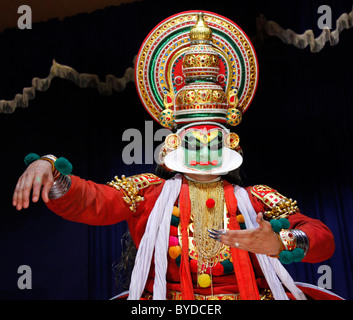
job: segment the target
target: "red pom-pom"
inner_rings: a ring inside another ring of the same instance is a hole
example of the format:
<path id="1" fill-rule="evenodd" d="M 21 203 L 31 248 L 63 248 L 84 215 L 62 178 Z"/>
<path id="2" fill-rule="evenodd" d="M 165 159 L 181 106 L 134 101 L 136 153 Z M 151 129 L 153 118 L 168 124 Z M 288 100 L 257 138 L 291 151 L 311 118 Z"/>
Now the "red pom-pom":
<path id="1" fill-rule="evenodd" d="M 169 239 L 169 247 L 178 246 L 179 244 L 178 238 L 174 236 L 170 236 Z"/>
<path id="2" fill-rule="evenodd" d="M 170 236 L 172 236 L 177 237 L 178 235 L 178 228 L 174 226 L 171 226 L 170 229 Z"/>
<path id="3" fill-rule="evenodd" d="M 224 269 L 221 263 L 217 263 L 212 269 L 212 274 L 215 276 L 220 276 L 224 274 Z M 206 273 L 210 274 L 211 272 L 211 268 L 208 267 L 206 271 Z"/>
<path id="4" fill-rule="evenodd" d="M 211 198 L 206 201 L 206 206 L 209 208 L 213 208 L 215 205 L 215 201 Z"/>

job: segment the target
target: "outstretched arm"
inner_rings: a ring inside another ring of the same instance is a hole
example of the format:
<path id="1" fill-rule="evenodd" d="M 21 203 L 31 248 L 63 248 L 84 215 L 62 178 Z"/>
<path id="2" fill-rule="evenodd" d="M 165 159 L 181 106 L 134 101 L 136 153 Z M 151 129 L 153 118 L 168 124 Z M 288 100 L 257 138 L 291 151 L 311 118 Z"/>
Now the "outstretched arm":
<path id="1" fill-rule="evenodd" d="M 50 199 L 52 188 L 55 181 L 53 173 L 53 164 L 45 160 L 36 160 L 29 165 L 18 181 L 13 196 L 13 205 L 18 210 L 26 209 L 30 206 L 30 201 L 37 202 L 41 196 L 43 200 L 50 210 L 68 220 L 87 224 L 100 225 L 114 224 L 131 217 L 132 213 L 128 205 L 124 200 L 125 193 L 121 190 L 117 190 L 109 186 L 95 183 L 91 181 L 87 181 L 75 176 L 66 177 L 71 180 L 70 189 L 63 195 L 55 199 Z"/>

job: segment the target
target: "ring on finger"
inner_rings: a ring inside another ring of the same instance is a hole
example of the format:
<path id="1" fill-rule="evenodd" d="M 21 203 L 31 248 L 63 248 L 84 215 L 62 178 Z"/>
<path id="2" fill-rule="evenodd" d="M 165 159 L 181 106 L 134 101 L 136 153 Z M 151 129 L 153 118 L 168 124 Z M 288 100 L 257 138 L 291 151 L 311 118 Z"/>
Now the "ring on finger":
<path id="1" fill-rule="evenodd" d="M 239 247 L 239 243 L 237 242 L 236 241 L 234 245 L 236 248 Z"/>

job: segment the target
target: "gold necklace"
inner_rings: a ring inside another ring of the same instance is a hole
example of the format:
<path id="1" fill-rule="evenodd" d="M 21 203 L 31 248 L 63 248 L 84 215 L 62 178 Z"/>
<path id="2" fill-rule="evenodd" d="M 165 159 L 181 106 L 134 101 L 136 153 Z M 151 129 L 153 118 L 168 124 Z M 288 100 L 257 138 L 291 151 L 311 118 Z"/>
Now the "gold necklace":
<path id="1" fill-rule="evenodd" d="M 218 263 L 220 258 L 223 257 L 222 252 L 226 251 L 228 247 L 210 238 L 207 229 L 226 229 L 226 216 L 224 196 L 223 185 L 222 181 L 218 181 L 210 183 L 203 183 L 192 181 L 188 181 L 191 204 L 191 218 L 192 222 L 189 226 L 189 232 L 193 231 L 193 239 L 192 239 L 195 255 L 197 255 L 198 267 L 198 278 L 206 272 L 207 268 L 211 269 Z M 206 205 L 206 201 L 210 199 L 214 200 L 214 205 L 211 207 Z M 212 290 L 212 272 L 210 272 L 210 278 Z"/>

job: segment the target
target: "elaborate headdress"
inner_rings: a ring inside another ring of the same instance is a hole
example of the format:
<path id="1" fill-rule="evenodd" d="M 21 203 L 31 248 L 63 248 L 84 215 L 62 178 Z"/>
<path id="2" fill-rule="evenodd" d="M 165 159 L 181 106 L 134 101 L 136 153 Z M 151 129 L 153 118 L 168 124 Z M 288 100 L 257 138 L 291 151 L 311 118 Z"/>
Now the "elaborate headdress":
<path id="1" fill-rule="evenodd" d="M 153 119 L 165 127 L 177 131 L 166 138 L 165 146 L 161 151 L 162 159 L 168 168 L 176 171 L 205 173 L 210 174 L 223 174 L 240 166 L 242 158 L 239 154 L 239 138 L 235 133 L 231 133 L 227 127 L 238 125 L 242 119 L 242 115 L 250 105 L 256 90 L 258 78 L 258 67 L 256 55 L 252 45 L 245 33 L 233 22 L 226 18 L 211 12 L 187 11 L 178 14 L 164 20 L 153 29 L 143 42 L 136 61 L 136 84 L 139 95 L 143 104 Z M 211 162 L 206 170 L 199 170 L 191 165 L 183 166 L 181 159 L 185 159 L 181 146 L 181 139 L 196 125 L 198 130 L 192 130 L 194 137 L 200 141 L 212 136 L 211 131 L 217 128 L 222 132 L 222 139 L 225 146 L 222 156 L 224 160 L 222 164 L 212 166 Z"/>

